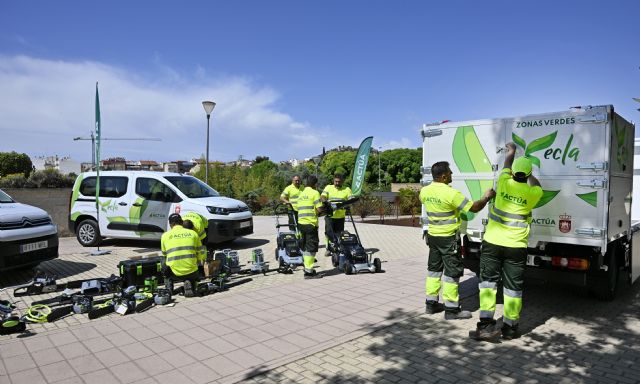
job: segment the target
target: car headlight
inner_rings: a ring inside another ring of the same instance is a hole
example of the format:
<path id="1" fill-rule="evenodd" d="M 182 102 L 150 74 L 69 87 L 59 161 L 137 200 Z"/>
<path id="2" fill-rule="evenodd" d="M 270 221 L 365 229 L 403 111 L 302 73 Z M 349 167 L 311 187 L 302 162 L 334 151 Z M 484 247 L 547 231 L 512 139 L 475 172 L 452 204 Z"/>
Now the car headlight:
<path id="1" fill-rule="evenodd" d="M 229 213 L 227 209 L 226 208 L 210 206 L 207 206 L 207 210 L 212 214 L 223 215 L 228 215 Z"/>

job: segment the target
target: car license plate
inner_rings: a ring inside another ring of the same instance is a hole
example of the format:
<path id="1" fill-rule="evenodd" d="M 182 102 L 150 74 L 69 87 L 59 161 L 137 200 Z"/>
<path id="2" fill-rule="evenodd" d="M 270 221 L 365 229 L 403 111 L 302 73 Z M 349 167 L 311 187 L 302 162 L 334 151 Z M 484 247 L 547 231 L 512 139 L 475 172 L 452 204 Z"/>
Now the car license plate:
<path id="1" fill-rule="evenodd" d="M 43 240 L 45 241 L 34 242 L 36 243 L 22 244 L 20 247 L 20 253 L 26 253 L 38 250 L 47 248 L 48 244 L 48 240 Z"/>
<path id="2" fill-rule="evenodd" d="M 249 226 L 251 225 L 251 221 L 244 221 L 246 222 L 241 222 L 240 224 L 240 228 L 250 227 Z"/>

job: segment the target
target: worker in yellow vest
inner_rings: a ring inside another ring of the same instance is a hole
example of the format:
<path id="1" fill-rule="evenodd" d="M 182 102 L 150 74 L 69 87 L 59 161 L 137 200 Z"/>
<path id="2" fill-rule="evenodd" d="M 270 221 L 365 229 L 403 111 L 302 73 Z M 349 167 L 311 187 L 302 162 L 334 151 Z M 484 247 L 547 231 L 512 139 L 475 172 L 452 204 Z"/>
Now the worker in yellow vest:
<path id="1" fill-rule="evenodd" d="M 452 172 L 448 162 L 442 161 L 432 165 L 431 170 L 433 182 L 421 189 L 419 196 L 420 200 L 424 206 L 428 220 L 428 230 L 427 239 L 429 247 L 429 252 L 427 276 L 425 284 L 426 296 L 426 313 L 431 314 L 445 311 L 445 320 L 464 319 L 471 318 L 471 312 L 461 309 L 459 302 L 459 279 L 463 274 L 464 268 L 461 257 L 458 253 L 458 232 L 461 222 L 460 215 L 464 212 L 478 212 L 483 209 L 490 199 L 496 195 L 494 189 L 488 189 L 480 200 L 470 201 L 459 191 L 449 185 L 452 181 Z M 441 288 L 444 305 L 438 301 Z"/>
<path id="2" fill-rule="evenodd" d="M 200 239 L 195 231 L 183 228 L 183 221 L 180 215 L 174 213 L 169 216 L 169 221 L 170 229 L 161 236 L 161 250 L 166 259 L 164 271 L 165 279 L 165 287 L 173 292 L 173 281 L 184 281 L 184 293 L 185 297 L 190 297 L 194 296 L 196 284 L 200 277 L 198 273 L 198 263 L 204 261 L 205 254 L 202 250 Z"/>
<path id="3" fill-rule="evenodd" d="M 208 221 L 201 215 L 196 212 L 191 211 L 180 214 L 184 222 L 190 221 L 193 226 L 193 230 L 197 233 L 200 240 L 202 244 L 201 250 L 205 253 L 205 257 L 208 253 L 208 246 L 207 237 Z"/>
<path id="4" fill-rule="evenodd" d="M 345 208 L 333 210 L 333 215 L 327 215 L 325 218 L 325 233 L 327 245 L 325 256 L 330 256 L 330 243 L 335 241 L 336 236 L 339 236 L 342 231 L 344 231 L 344 227 L 346 212 Z M 330 203 L 334 203 L 343 202 L 352 197 L 352 192 L 350 188 L 343 185 L 343 177 L 340 173 L 334 175 L 333 185 L 327 185 L 323 190 L 321 196 L 322 202 L 327 201 Z"/>
<path id="5" fill-rule="evenodd" d="M 297 205 L 298 198 L 300 194 L 304 189 L 301 185 L 301 180 L 298 175 L 294 175 L 292 179 L 292 183 L 286 187 L 280 196 L 280 200 L 285 203 L 291 205 L 291 208 L 288 212 L 289 223 L 289 227 L 291 231 L 295 231 L 296 229 L 294 225 L 298 220 L 298 209 Z"/>
<path id="6" fill-rule="evenodd" d="M 497 192 L 495 203 L 489 212 L 488 223 L 481 248 L 479 293 L 480 299 L 480 318 L 475 331 L 471 331 L 471 337 L 480 340 L 491 340 L 501 332 L 502 338 L 508 340 L 519 336 L 518 327 L 522 305 L 522 300 L 524 273 L 527 257 L 528 240 L 532 218 L 532 210 L 543 195 L 543 191 L 537 178 L 532 175 L 532 163 L 527 157 L 520 157 L 514 161 L 516 145 L 508 142 L 504 165 L 497 182 Z M 496 329 L 494 317 L 496 303 L 497 285 L 501 279 L 503 286 L 503 325 L 500 331 Z"/>
<path id="7" fill-rule="evenodd" d="M 318 228 L 318 216 L 322 211 L 322 204 L 320 194 L 316 188 L 318 178 L 312 175 L 307 178 L 307 187 L 302 191 L 298 197 L 297 204 L 299 221 L 298 228 L 301 235 L 301 248 L 303 257 L 304 269 L 304 278 L 321 278 L 322 274 L 317 274 L 314 268 L 315 256 L 317 252 L 319 243 Z"/>

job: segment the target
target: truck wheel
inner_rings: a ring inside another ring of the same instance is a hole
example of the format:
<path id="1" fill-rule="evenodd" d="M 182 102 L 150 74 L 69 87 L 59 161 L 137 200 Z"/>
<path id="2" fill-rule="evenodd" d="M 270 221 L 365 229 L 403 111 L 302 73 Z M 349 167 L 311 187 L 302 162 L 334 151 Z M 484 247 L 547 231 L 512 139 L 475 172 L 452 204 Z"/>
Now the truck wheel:
<path id="1" fill-rule="evenodd" d="M 94 246 L 98 244 L 100 240 L 100 234 L 98 225 L 96 221 L 92 219 L 86 219 L 81 222 L 78 226 L 76 232 L 77 238 L 80 244 L 85 247 L 89 247 Z"/>
<path id="2" fill-rule="evenodd" d="M 606 301 L 612 301 L 617 295 L 619 275 L 618 258 L 617 245 L 611 248 L 611 254 L 609 255 L 609 259 L 607 271 L 592 277 L 589 284 L 589 291 L 598 299 Z"/>

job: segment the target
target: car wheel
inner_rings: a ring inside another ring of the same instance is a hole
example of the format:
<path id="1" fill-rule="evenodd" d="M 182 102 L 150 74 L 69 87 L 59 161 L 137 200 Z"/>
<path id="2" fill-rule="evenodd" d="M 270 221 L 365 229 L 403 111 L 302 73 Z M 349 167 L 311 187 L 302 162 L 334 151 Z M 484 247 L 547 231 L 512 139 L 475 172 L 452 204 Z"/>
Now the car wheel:
<path id="1" fill-rule="evenodd" d="M 77 238 L 80 244 L 85 247 L 89 247 L 97 245 L 101 239 L 98 225 L 96 221 L 92 219 L 86 219 L 79 224 L 76 231 Z"/>

